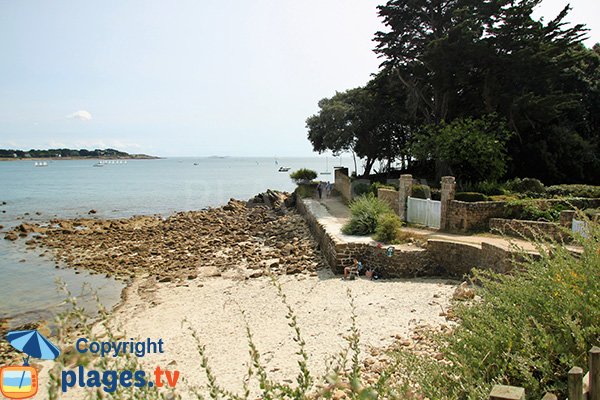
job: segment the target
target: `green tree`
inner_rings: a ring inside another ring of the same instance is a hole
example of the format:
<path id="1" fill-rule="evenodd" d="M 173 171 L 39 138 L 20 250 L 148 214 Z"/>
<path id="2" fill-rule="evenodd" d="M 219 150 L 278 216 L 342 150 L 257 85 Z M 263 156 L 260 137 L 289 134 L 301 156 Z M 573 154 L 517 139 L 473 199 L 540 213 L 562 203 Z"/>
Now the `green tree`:
<path id="1" fill-rule="evenodd" d="M 449 173 L 456 176 L 458 180 L 465 182 L 477 182 L 485 180 L 496 180 L 502 177 L 506 171 L 507 160 L 506 143 L 511 135 L 505 125 L 494 114 L 480 119 L 461 118 L 448 123 L 443 122 L 426 126 L 421 131 L 415 135 L 415 141 L 413 145 L 413 151 L 416 157 L 422 159 L 435 159 L 445 161 L 449 169 Z"/>
<path id="2" fill-rule="evenodd" d="M 456 0 L 390 0 L 378 10 L 388 31 L 376 33 L 376 51 L 383 59 L 384 69 L 392 69 L 407 91 L 406 104 L 417 124 L 428 125 L 468 117 L 476 119 L 495 112 L 506 120 L 510 129 L 515 132 L 507 147 L 512 159 L 507 168 L 509 175 L 535 176 L 549 183 L 560 181 L 574 181 L 591 182 L 600 175 L 598 114 L 600 116 L 598 52 L 586 48 L 580 43 L 586 32 L 583 25 L 568 27 L 564 22 L 569 10 L 566 6 L 557 17 L 546 23 L 532 18 L 532 11 L 542 0 L 502 0 L 488 1 Z M 445 166 L 436 159 L 438 170 Z"/>
<path id="3" fill-rule="evenodd" d="M 357 156 L 364 159 L 364 175 L 368 175 L 371 171 L 375 162 L 379 160 L 385 160 L 388 166 L 399 157 L 408 159 L 408 139 L 410 131 L 410 125 L 406 122 L 402 92 L 403 88 L 398 85 L 393 86 L 394 81 L 389 79 L 389 74 L 381 73 L 365 86 L 337 93 L 331 98 L 322 99 L 319 103 L 319 112 L 307 119 L 308 137 L 312 144 L 315 151 L 322 152 L 330 150 L 335 153 L 346 151 L 351 151 Z"/>

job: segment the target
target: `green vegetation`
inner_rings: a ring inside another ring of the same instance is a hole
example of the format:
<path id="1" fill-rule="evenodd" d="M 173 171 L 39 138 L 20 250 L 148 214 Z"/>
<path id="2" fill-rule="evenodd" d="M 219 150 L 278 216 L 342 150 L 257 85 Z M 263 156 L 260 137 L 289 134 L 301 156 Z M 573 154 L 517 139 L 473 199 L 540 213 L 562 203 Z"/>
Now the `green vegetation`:
<path id="1" fill-rule="evenodd" d="M 0 149 L 0 158 L 47 158 L 70 157 L 101 158 L 109 158 L 146 157 L 150 156 L 138 155 L 131 155 L 131 154 L 113 149 L 101 149 L 89 150 L 83 149 L 77 150 L 71 149 L 62 148 L 58 149 L 38 150 L 32 149 L 28 151 L 5 149 Z"/>
<path id="2" fill-rule="evenodd" d="M 373 182 L 370 187 L 370 191 L 376 196 L 377 196 L 379 188 L 391 190 L 398 191 L 398 185 L 390 184 L 386 184 L 379 182 Z"/>
<path id="3" fill-rule="evenodd" d="M 574 184 L 570 185 L 560 185 L 550 186 L 546 188 L 546 194 L 556 197 L 572 197 L 595 198 L 600 198 L 600 186 L 585 185 L 579 184 Z"/>
<path id="4" fill-rule="evenodd" d="M 306 168 L 302 168 L 298 170 L 291 173 L 290 174 L 290 178 L 297 184 L 304 183 L 308 183 L 315 179 L 317 176 L 317 172 Z"/>
<path id="5" fill-rule="evenodd" d="M 600 44 L 588 49 L 582 42 L 587 30 L 582 24 L 567 24 L 570 9 L 568 5 L 553 19 L 543 20 L 532 15 L 541 0 L 495 1 L 482 4 L 468 0 L 441 2 L 433 0 L 389 0 L 378 8 L 385 30 L 375 33 L 376 53 L 384 63 L 367 84 L 318 101 L 319 111 L 307 119 L 308 138 L 315 151 L 350 151 L 364 160 L 365 176 L 370 173 L 377 160 L 383 163 L 381 172 L 386 172 L 395 161 L 410 172 L 417 167 L 433 176 L 455 175 L 459 183 L 529 176 L 549 184 L 566 183 L 596 183 L 600 172 L 600 119 L 596 117 L 600 110 Z"/>
<path id="6" fill-rule="evenodd" d="M 566 202 L 561 202 L 543 203 L 530 199 L 520 199 L 518 200 L 512 200 L 507 203 L 507 207 L 511 209 L 512 211 L 509 216 L 511 218 L 523 220 L 541 221 L 550 222 L 555 222 L 559 221 L 561 211 L 574 208 Z"/>
<path id="7" fill-rule="evenodd" d="M 459 192 L 455 194 L 455 200 L 467 202 L 473 202 L 488 201 L 489 197 L 484 194 L 475 192 Z"/>
<path id="8" fill-rule="evenodd" d="M 297 188 L 296 189 L 296 194 L 302 198 L 310 198 L 314 196 L 316 191 L 316 185 L 318 184 L 299 184 Z"/>
<path id="9" fill-rule="evenodd" d="M 503 183 L 491 180 L 486 180 L 474 183 L 462 184 L 460 188 L 462 192 L 476 192 L 484 194 L 488 196 L 492 196 L 505 195 L 508 191 L 505 183 Z"/>
<path id="10" fill-rule="evenodd" d="M 377 226 L 375 230 L 375 240 L 385 243 L 395 243 L 399 236 L 402 223 L 400 219 L 397 215 L 393 214 L 384 214 L 379 217 Z"/>
<path id="11" fill-rule="evenodd" d="M 572 366 L 587 366 L 587 352 L 592 346 L 600 344 L 600 227 L 597 223 L 589 223 L 589 238 L 576 237 L 576 242 L 583 247 L 582 255 L 575 255 L 561 245 L 552 248 L 537 245 L 542 257 L 537 259 L 522 255 L 524 259 L 511 274 L 498 274 L 488 271 L 476 271 L 472 279 L 479 284 L 476 292 L 482 300 L 456 305 L 452 311 L 458 318 L 459 324 L 452 334 L 434 334 L 444 358 L 452 363 L 447 365 L 424 357 L 417 357 L 402 351 L 397 352 L 398 367 L 422 387 L 423 396 L 432 399 L 486 399 L 493 384 L 505 384 L 525 387 L 528 398 L 541 398 L 546 391 L 558 394 L 560 398 L 566 398 L 567 373 Z"/>
<path id="12" fill-rule="evenodd" d="M 460 181 L 480 181 L 488 179 L 493 180 L 501 178 L 506 171 L 507 157 L 505 145 L 510 136 L 505 123 L 495 115 L 488 115 L 479 119 L 465 118 L 458 118 L 450 123 L 442 122 L 428 125 L 416 132 L 413 147 L 414 154 L 418 159 L 427 160 L 436 160 L 441 163 Z"/>
<path id="13" fill-rule="evenodd" d="M 515 193 L 519 193 L 529 195 L 540 194 L 544 194 L 546 190 L 542 182 L 537 179 L 533 178 L 527 178 L 519 179 L 521 178 L 516 178 L 511 181 L 508 181 L 505 186 L 508 190 Z"/>
<path id="14" fill-rule="evenodd" d="M 368 193 L 353 200 L 350 204 L 351 219 L 342 229 L 343 233 L 351 235 L 367 235 L 375 232 L 377 227 L 379 218 L 383 215 L 388 214 L 393 214 L 393 211 L 387 203 L 375 197 L 372 193 Z"/>
<path id="15" fill-rule="evenodd" d="M 356 196 L 360 196 L 372 192 L 371 187 L 369 184 L 363 183 L 362 182 L 353 186 L 354 195 Z"/>
<path id="16" fill-rule="evenodd" d="M 416 184 L 418 185 L 413 185 L 412 190 L 411 197 L 422 199 L 427 199 L 430 192 L 429 186 L 421 185 Z"/>

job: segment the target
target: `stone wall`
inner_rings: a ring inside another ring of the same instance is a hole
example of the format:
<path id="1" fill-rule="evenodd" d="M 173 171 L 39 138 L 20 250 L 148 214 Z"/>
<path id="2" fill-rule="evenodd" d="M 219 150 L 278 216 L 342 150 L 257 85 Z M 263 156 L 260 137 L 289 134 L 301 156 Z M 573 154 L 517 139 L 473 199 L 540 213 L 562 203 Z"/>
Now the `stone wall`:
<path id="1" fill-rule="evenodd" d="M 488 221 L 492 218 L 501 218 L 507 216 L 510 210 L 507 207 L 507 203 L 502 201 L 482 202 L 465 202 L 453 200 L 448 203 L 447 210 L 446 221 L 446 229 L 451 232 L 484 231 L 488 230 Z"/>
<path id="2" fill-rule="evenodd" d="M 488 269 L 500 273 L 504 273 L 511 270 L 513 254 L 503 248 L 486 243 L 479 245 L 442 240 L 430 239 L 427 244 L 427 250 L 432 261 L 439 270 L 442 271 L 442 275 L 448 276 L 461 277 L 469 273 L 473 268 Z"/>
<path id="3" fill-rule="evenodd" d="M 337 192 L 341 195 L 345 202 L 350 202 L 352 199 L 352 183 L 350 178 L 348 175 L 348 168 L 335 168 L 334 183 L 334 187 Z"/>
<path id="4" fill-rule="evenodd" d="M 447 218 L 446 230 L 453 232 L 486 231 L 489 229 L 489 222 L 491 218 L 508 218 L 522 207 L 522 204 L 513 204 L 503 201 L 473 202 L 465 202 L 453 200 L 448 203 L 446 219 Z M 562 204 L 576 208 L 583 209 L 600 207 L 600 199 L 573 198 L 568 200 L 554 199 L 544 199 L 530 200 L 539 208 L 546 209 L 558 204 Z"/>
<path id="5" fill-rule="evenodd" d="M 489 221 L 489 225 L 490 231 L 513 236 L 534 239 L 538 238 L 543 239 L 547 239 L 563 241 L 571 239 L 570 229 L 562 226 L 558 223 L 545 222 L 541 221 L 529 221 L 512 219 L 492 218 Z"/>
<path id="6" fill-rule="evenodd" d="M 342 274 L 345 266 L 351 266 L 354 258 L 358 258 L 368 269 L 373 267 L 385 278 L 403 278 L 423 276 L 436 276 L 461 277 L 470 272 L 473 268 L 490 269 L 497 272 L 505 272 L 510 270 L 513 254 L 499 247 L 484 243 L 478 245 L 441 240 L 429 240 L 425 248 L 406 245 L 394 246 L 395 251 L 391 257 L 386 256 L 386 248 L 378 247 L 375 242 L 346 242 L 329 233 L 314 215 L 310 211 L 302 199 L 297 199 L 297 210 L 305 218 L 311 232 L 319 244 L 320 250 L 334 273 Z"/>
<path id="7" fill-rule="evenodd" d="M 399 192 L 395 190 L 388 189 L 382 188 L 378 188 L 377 197 L 390 205 L 396 214 L 400 216 L 399 207 Z"/>

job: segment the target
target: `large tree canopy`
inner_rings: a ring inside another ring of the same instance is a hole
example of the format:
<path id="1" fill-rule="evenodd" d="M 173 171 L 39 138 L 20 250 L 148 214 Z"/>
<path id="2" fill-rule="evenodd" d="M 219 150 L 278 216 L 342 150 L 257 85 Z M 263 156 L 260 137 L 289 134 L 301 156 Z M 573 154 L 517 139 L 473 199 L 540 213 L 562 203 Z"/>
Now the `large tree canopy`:
<path id="1" fill-rule="evenodd" d="M 494 112 L 505 119 L 514 134 L 508 145 L 511 160 L 507 172 L 513 176 L 535 176 L 547 182 L 598 182 L 600 176 L 599 141 L 599 70 L 598 51 L 587 49 L 580 42 L 586 31 L 582 25 L 567 27 L 564 22 L 569 10 L 568 6 L 554 19 L 546 23 L 532 19 L 532 11 L 542 0 L 390 0 L 378 10 L 388 31 L 376 33 L 376 51 L 383 59 L 382 68 L 393 71 L 406 90 L 406 106 L 416 125 L 430 125 L 467 117 L 478 118 Z"/>
<path id="2" fill-rule="evenodd" d="M 364 87 L 357 88 L 337 93 L 332 97 L 323 99 L 318 103 L 319 112 L 307 119 L 308 137 L 312 144 L 314 150 L 320 153 L 328 150 L 337 153 L 345 151 L 351 151 L 357 156 L 364 159 L 364 174 L 368 176 L 376 160 L 385 160 L 389 166 L 396 159 L 408 160 L 408 139 L 410 130 L 404 110 L 404 103 L 403 88 L 393 80 L 389 79 L 389 75 L 381 73 Z"/>

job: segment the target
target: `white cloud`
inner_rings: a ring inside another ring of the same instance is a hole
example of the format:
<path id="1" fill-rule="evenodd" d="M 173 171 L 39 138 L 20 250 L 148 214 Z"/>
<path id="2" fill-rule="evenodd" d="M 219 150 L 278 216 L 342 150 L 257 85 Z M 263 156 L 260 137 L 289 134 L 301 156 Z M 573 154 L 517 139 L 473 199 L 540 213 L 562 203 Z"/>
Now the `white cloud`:
<path id="1" fill-rule="evenodd" d="M 90 112 L 85 110 L 80 110 L 66 116 L 66 118 L 71 119 L 77 119 L 83 121 L 88 121 L 92 119 L 92 116 Z"/>

